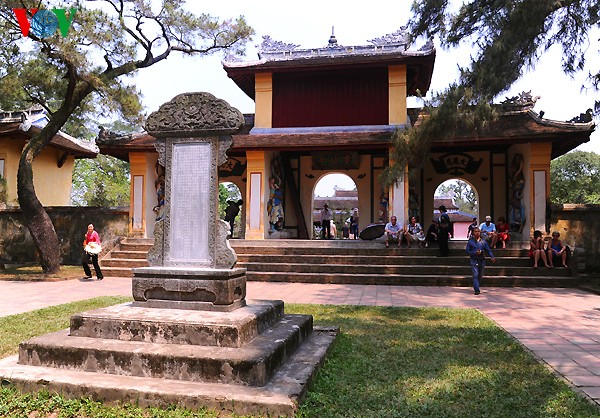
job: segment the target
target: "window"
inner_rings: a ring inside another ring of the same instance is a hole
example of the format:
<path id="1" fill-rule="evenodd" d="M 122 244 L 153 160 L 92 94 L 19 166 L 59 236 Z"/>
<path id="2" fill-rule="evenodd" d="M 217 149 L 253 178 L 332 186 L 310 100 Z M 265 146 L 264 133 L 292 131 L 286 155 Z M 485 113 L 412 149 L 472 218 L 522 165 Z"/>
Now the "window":
<path id="1" fill-rule="evenodd" d="M 5 177 L 4 170 L 5 164 L 5 160 L 4 158 L 0 158 L 0 178 L 4 178 Z"/>

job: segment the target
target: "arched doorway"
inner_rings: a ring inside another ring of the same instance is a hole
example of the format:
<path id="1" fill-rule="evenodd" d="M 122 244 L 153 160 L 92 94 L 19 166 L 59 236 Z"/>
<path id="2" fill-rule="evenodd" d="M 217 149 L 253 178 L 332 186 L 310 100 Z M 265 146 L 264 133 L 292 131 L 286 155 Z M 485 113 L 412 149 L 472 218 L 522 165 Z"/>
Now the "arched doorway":
<path id="1" fill-rule="evenodd" d="M 321 211 L 326 203 L 333 214 L 333 224 L 331 228 L 332 239 L 346 239 L 355 238 L 355 232 L 351 227 L 350 218 L 360 213 L 359 208 L 358 191 L 357 186 L 353 179 L 347 175 L 342 173 L 328 173 L 320 178 L 315 184 L 313 192 L 311 224 L 313 225 L 313 239 L 322 239 Z"/>
<path id="2" fill-rule="evenodd" d="M 445 181 L 438 185 L 434 192 L 434 196 L 433 200 L 434 204 L 434 219 L 438 218 L 440 213 L 438 209 L 440 205 L 445 205 L 453 225 L 453 240 L 466 240 L 469 226 L 475 217 L 478 223 L 481 223 L 479 212 L 479 195 L 475 187 L 469 182 L 460 178 L 454 178 Z"/>
<path id="3" fill-rule="evenodd" d="M 230 238 L 244 238 L 245 212 L 243 209 L 243 202 L 242 194 L 239 188 L 235 183 L 229 182 L 221 182 L 219 185 L 219 217 L 223 219 L 233 226 L 231 233 Z"/>

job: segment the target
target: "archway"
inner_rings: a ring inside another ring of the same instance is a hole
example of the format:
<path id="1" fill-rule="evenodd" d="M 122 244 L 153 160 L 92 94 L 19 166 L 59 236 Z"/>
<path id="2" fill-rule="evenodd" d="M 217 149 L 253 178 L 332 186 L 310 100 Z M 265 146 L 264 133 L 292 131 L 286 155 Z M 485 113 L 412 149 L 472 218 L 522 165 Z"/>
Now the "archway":
<path id="1" fill-rule="evenodd" d="M 478 223 L 481 222 L 479 214 L 479 195 L 475 187 L 469 182 L 461 178 L 454 178 L 445 181 L 438 185 L 434 192 L 434 196 L 433 200 L 434 204 L 434 219 L 438 219 L 440 214 L 438 209 L 440 205 L 445 205 L 453 225 L 453 240 L 466 240 L 469 226 L 475 217 Z"/>
<path id="2" fill-rule="evenodd" d="M 359 211 L 358 191 L 357 186 L 353 179 L 347 175 L 342 173 L 328 173 L 319 178 L 314 187 L 313 194 L 311 216 L 311 225 L 313 225 L 313 239 L 322 239 L 321 211 L 326 203 L 333 214 L 333 224 L 331 231 L 333 239 L 342 239 L 357 238 L 357 228 L 351 228 L 351 217 L 355 218 Z"/>
<path id="3" fill-rule="evenodd" d="M 239 188 L 235 183 L 229 182 L 219 182 L 219 217 L 229 223 L 232 228 L 230 238 L 243 238 L 244 234 L 245 218 L 245 211 L 242 209 L 244 200 L 243 202 L 242 194 Z"/>

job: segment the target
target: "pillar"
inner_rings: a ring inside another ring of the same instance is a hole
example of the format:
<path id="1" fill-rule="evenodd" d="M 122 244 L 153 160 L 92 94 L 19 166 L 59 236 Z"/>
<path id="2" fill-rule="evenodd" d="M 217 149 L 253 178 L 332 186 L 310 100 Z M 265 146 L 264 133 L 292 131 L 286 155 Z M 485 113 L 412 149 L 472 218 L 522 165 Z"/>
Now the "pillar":
<path id="1" fill-rule="evenodd" d="M 257 73 L 255 76 L 255 120 L 254 127 L 259 128 L 272 128 L 272 110 L 273 92 L 272 73 Z"/>
<path id="2" fill-rule="evenodd" d="M 406 102 L 407 96 L 406 65 L 396 65 L 388 67 L 389 99 L 389 125 L 405 125 L 408 119 Z"/>

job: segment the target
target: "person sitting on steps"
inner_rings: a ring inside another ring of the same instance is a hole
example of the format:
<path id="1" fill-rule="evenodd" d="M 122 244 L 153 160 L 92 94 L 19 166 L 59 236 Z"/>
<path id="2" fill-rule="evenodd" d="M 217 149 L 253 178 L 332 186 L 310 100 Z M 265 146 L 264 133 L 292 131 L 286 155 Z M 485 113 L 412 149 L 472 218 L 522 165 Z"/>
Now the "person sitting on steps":
<path id="1" fill-rule="evenodd" d="M 563 267 L 568 268 L 567 263 L 567 257 L 568 247 L 564 246 L 559 238 L 560 236 L 559 232 L 555 231 L 552 234 L 552 238 L 548 245 L 547 256 L 549 265 L 554 265 L 554 258 L 560 258 Z"/>
<path id="2" fill-rule="evenodd" d="M 552 265 L 548 264 L 544 247 L 544 241 L 542 237 L 542 232 L 537 229 L 534 233 L 533 237 L 530 241 L 529 257 L 533 259 L 533 268 L 537 270 L 539 260 L 541 258 L 547 268 L 552 268 Z"/>
<path id="3" fill-rule="evenodd" d="M 405 229 L 404 236 L 406 240 L 407 244 L 407 248 L 410 248 L 413 242 L 418 242 L 420 247 L 422 247 L 425 237 L 423 229 L 420 224 L 416 221 L 416 217 L 410 217 L 410 222 Z"/>
<path id="4" fill-rule="evenodd" d="M 397 222 L 397 216 L 391 216 L 390 221 L 386 224 L 384 233 L 385 231 L 386 242 L 385 244 L 386 248 L 389 248 L 389 242 L 397 242 L 398 248 L 400 248 L 402 240 L 402 235 L 403 229 Z"/>

